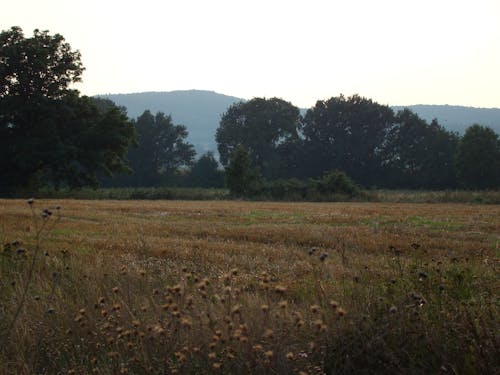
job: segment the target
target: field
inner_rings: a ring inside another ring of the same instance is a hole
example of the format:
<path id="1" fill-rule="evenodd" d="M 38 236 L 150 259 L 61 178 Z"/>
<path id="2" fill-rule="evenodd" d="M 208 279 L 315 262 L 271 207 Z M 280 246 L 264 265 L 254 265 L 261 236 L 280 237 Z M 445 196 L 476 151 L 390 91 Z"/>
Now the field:
<path id="1" fill-rule="evenodd" d="M 42 200 L 31 203 L 19 200 L 0 200 L 0 238 L 4 243 L 0 259 L 0 333 L 0 374 L 62 373 L 139 374 L 259 373 L 270 374 L 406 373 L 485 374 L 500 373 L 499 295 L 500 205 L 399 203 L 286 203 L 223 201 L 124 201 Z"/>

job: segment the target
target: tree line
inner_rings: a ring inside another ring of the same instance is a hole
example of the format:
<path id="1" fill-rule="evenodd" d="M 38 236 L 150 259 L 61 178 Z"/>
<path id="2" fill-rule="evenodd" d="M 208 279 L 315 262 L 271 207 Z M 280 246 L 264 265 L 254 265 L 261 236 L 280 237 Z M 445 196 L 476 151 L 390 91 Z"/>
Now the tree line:
<path id="1" fill-rule="evenodd" d="M 468 128 L 462 138 L 456 133 L 448 131 L 434 119 L 430 124 L 408 109 L 395 112 L 389 107 L 357 95 L 347 97 L 341 96 L 318 102 L 302 116 L 298 108 L 283 100 L 275 98 L 269 99 L 258 98 L 232 105 L 222 117 L 216 136 L 221 163 L 227 168 L 232 154 L 240 145 L 247 151 L 253 168 L 266 180 L 319 178 L 333 170 L 342 171 L 362 187 L 422 189 L 437 189 L 462 188 L 479 189 L 496 188 L 500 186 L 500 143 L 498 135 L 491 129 L 477 124 Z"/>
<path id="2" fill-rule="evenodd" d="M 73 51 L 61 35 L 35 30 L 32 37 L 25 37 L 19 26 L 0 33 L 0 165 L 2 173 L 0 194 L 13 194 L 20 191 L 35 191 L 41 187 L 74 188 L 85 186 L 149 186 L 172 185 L 215 187 L 224 187 L 224 169 L 227 184 L 232 190 L 239 184 L 265 183 L 271 181 L 304 181 L 312 179 L 323 179 L 319 187 L 349 178 L 362 187 L 446 189 L 460 187 L 477 189 L 496 188 L 500 187 L 500 143 L 498 135 L 489 128 L 478 125 L 471 126 L 462 137 L 445 129 L 435 120 L 429 124 L 408 109 L 396 113 L 388 107 L 357 95 L 349 97 L 339 96 L 318 102 L 303 115 L 295 105 L 278 98 L 257 98 L 231 105 L 222 116 L 215 136 L 222 169 L 213 153 L 206 153 L 196 160 L 194 148 L 187 140 L 188 133 L 185 126 L 175 124 L 171 116 L 146 110 L 136 119 L 128 119 L 125 108 L 117 106 L 110 100 L 81 96 L 77 90 L 71 89 L 72 84 L 80 81 L 84 69 L 79 51 Z"/>

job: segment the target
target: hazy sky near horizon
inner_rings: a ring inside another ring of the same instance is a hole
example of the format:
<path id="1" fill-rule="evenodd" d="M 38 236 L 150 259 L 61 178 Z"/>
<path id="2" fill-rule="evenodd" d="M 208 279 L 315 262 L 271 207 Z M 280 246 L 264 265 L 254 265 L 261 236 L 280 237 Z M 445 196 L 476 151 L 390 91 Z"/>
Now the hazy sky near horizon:
<path id="1" fill-rule="evenodd" d="M 334 96 L 358 94 L 388 105 L 445 104 L 500 108 L 500 0 L 299 0 L 211 0 L 144 0 L 140 1 L 92 0 L 3 0 L 0 13 L 0 29 L 5 30 L 13 26 L 21 26 L 28 37 L 35 28 L 62 34 L 74 49 L 80 50 L 85 70 L 82 82 L 75 86 L 85 95 L 195 89 L 210 90 L 247 99 L 254 97 L 280 97 L 302 107 L 310 107 L 318 100 Z"/>

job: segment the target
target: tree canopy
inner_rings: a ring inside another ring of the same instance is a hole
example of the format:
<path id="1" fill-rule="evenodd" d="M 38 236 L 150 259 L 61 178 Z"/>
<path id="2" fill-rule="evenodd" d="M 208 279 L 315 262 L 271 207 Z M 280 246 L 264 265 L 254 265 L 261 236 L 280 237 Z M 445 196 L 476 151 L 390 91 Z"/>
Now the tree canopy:
<path id="1" fill-rule="evenodd" d="M 455 186 L 454 159 L 458 143 L 458 135 L 447 131 L 434 120 L 429 124 L 407 108 L 396 114 L 394 123 L 387 136 L 383 151 L 383 161 L 385 169 L 384 178 L 385 186 L 392 187 L 421 188 L 429 188 L 440 189 Z"/>
<path id="2" fill-rule="evenodd" d="M 7 192 L 21 189 L 32 190 L 45 185 L 77 187 L 84 185 L 97 185 L 97 172 L 110 173 L 127 169 L 125 157 L 129 145 L 134 142 L 134 129 L 121 109 L 111 104 L 106 110 L 99 110 L 94 99 L 80 96 L 78 92 L 70 88 L 71 84 L 80 81 L 83 68 L 78 51 L 73 51 L 60 34 L 50 35 L 48 31 L 34 30 L 33 37 L 27 38 L 18 26 L 0 33 L 0 166 L 3 174 L 0 185 L 0 191 Z"/>
<path id="3" fill-rule="evenodd" d="M 138 147 L 129 149 L 128 160 L 133 173 L 119 176 L 111 180 L 108 179 L 104 181 L 106 185 L 131 186 L 156 186 L 165 184 L 175 178 L 175 173 L 182 167 L 188 167 L 193 164 L 195 153 L 193 145 L 186 141 L 188 133 L 184 125 L 174 125 L 171 117 L 159 112 L 154 115 L 148 109 L 133 122 L 137 135 Z"/>
<path id="4" fill-rule="evenodd" d="M 267 99 L 263 98 L 255 98 L 249 101 L 233 104 L 222 116 L 219 127 L 216 133 L 216 139 L 221 162 L 225 167 L 228 163 L 231 155 L 239 146 L 244 146 L 248 153 L 253 166 L 259 169 L 265 177 L 273 178 L 283 170 L 285 151 L 286 145 L 298 138 L 298 129 L 300 122 L 300 110 L 290 103 L 278 98 Z"/>
<path id="5" fill-rule="evenodd" d="M 252 166 L 249 154 L 245 147 L 243 145 L 239 145 L 231 155 L 228 165 L 225 172 L 226 184 L 232 194 L 238 196 L 251 194 L 256 190 L 260 177 L 257 171 Z"/>
<path id="6" fill-rule="evenodd" d="M 224 177 L 222 172 L 219 168 L 219 164 L 212 152 L 207 152 L 200 157 L 194 164 L 189 173 L 187 180 L 188 185 L 194 187 L 219 188 L 224 187 Z"/>
<path id="7" fill-rule="evenodd" d="M 456 157 L 457 169 L 457 173 L 460 183 L 465 187 L 471 189 L 499 188 L 500 184 L 500 140 L 498 135 L 490 128 L 475 124 L 467 129 L 463 137 L 460 141 Z"/>
<path id="8" fill-rule="evenodd" d="M 326 171 L 337 169 L 343 171 L 357 182 L 366 185 L 373 184 L 380 174 L 382 165 L 382 149 L 386 136 L 394 121 L 394 113 L 388 106 L 384 106 L 365 98 L 356 95 L 347 98 L 341 95 L 325 101 L 318 101 L 315 106 L 307 111 L 302 129 L 304 140 L 305 154 L 307 169 L 312 177 L 320 176 Z"/>
<path id="9" fill-rule="evenodd" d="M 396 113 L 389 107 L 357 95 L 346 97 L 340 96 L 317 102 L 302 118 L 292 105 L 277 99 L 270 100 L 255 98 L 248 102 L 235 104 L 223 115 L 216 137 L 223 164 L 227 165 L 227 161 L 239 146 L 245 146 L 253 168 L 257 168 L 266 180 L 275 180 L 281 178 L 321 178 L 330 171 L 335 170 L 343 172 L 358 184 L 367 187 L 444 189 L 457 187 L 457 174 L 463 185 L 476 188 L 498 187 L 500 183 L 494 176 L 499 176 L 495 142 L 496 136 L 494 132 L 474 127 L 461 140 L 458 134 L 446 130 L 434 119 L 430 124 L 408 109 L 404 109 Z"/>
<path id="10" fill-rule="evenodd" d="M 79 51 L 73 51 L 70 46 L 60 34 L 50 35 L 48 31 L 34 30 L 33 37 L 29 38 L 25 37 L 21 28 L 13 26 L 11 29 L 0 33 L 0 98 L 23 99 L 49 98 L 54 99 L 60 98 L 70 91 L 69 86 L 73 83 L 81 81 L 81 75 L 84 69 Z"/>

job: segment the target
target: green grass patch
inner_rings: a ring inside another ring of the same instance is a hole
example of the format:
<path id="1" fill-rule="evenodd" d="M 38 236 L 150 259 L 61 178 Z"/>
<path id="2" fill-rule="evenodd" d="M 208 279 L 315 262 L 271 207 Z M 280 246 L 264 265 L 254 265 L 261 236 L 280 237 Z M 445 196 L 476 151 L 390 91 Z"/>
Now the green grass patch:
<path id="1" fill-rule="evenodd" d="M 420 216 L 410 216 L 406 221 L 406 223 L 412 226 L 418 227 L 422 227 L 433 230 L 446 231 L 456 231 L 460 230 L 464 227 L 462 224 L 449 221 L 440 221 L 427 219 Z"/>

